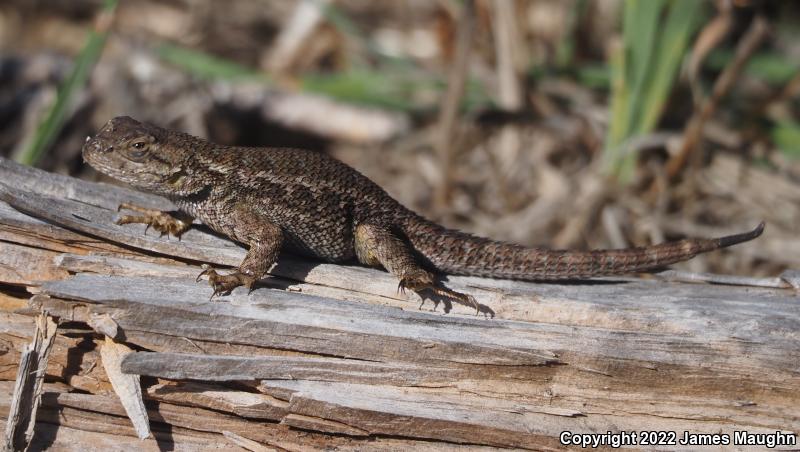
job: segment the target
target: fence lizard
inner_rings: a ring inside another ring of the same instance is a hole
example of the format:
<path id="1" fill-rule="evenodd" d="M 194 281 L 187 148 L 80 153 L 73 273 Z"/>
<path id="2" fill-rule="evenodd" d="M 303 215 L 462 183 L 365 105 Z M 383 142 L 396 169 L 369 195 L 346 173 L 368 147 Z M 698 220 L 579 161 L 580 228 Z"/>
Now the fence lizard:
<path id="1" fill-rule="evenodd" d="M 214 295 L 229 293 L 238 286 L 250 287 L 273 266 L 282 247 L 330 262 L 356 262 L 382 267 L 399 279 L 399 289 L 427 293 L 481 309 L 472 296 L 448 289 L 436 277 L 442 273 L 537 281 L 573 279 L 648 271 L 690 258 L 699 254 L 757 238 L 765 228 L 763 222 L 752 231 L 714 239 L 688 239 L 645 247 L 611 250 L 574 251 L 533 248 L 482 238 L 446 228 L 428 220 L 401 205 L 374 182 L 347 165 L 323 154 L 298 149 L 233 147 L 217 145 L 195 137 L 137 121 L 129 117 L 117 117 L 109 121 L 94 138 L 88 138 L 82 150 L 84 160 L 98 170 L 142 190 L 165 196 L 174 202 L 182 212 L 200 220 L 210 228 L 250 247 L 238 269 L 224 275 L 207 266 L 197 278 L 207 275 Z M 122 216 L 117 223 L 143 223 L 167 234 L 180 236 L 192 222 L 153 210 L 127 205 L 143 215 Z"/>

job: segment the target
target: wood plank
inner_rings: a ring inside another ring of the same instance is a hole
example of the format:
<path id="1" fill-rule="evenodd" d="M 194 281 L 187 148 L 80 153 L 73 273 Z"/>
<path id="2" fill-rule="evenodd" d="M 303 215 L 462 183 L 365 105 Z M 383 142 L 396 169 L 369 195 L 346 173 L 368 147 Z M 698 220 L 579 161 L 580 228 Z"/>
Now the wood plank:
<path id="1" fill-rule="evenodd" d="M 288 414 L 288 403 L 284 401 L 265 394 L 242 391 L 220 386 L 196 382 L 170 382 L 153 385 L 147 389 L 147 395 L 150 399 L 169 402 L 177 405 L 194 406 L 232 414 L 249 419 L 273 420 L 278 421 Z"/>
<path id="2" fill-rule="evenodd" d="M 108 380 L 103 371 L 102 366 L 98 366 L 99 356 L 93 349 L 95 347 L 91 340 L 86 340 L 80 337 L 68 337 L 58 333 L 51 351 L 45 375 L 50 380 L 54 379 L 65 380 L 75 387 L 84 390 L 99 393 L 110 391 Z M 21 354 L 24 348 L 32 339 L 35 326 L 33 317 L 0 311 L 0 380 L 14 380 L 20 360 Z"/>
<path id="3" fill-rule="evenodd" d="M 55 452 L 98 452 L 121 451 L 161 452 L 166 450 L 176 452 L 216 452 L 220 451 L 243 452 L 249 451 L 213 434 L 203 438 L 197 435 L 190 435 L 180 432 L 155 432 L 156 439 L 141 440 L 135 437 L 113 433 L 93 431 L 84 429 L 73 428 L 61 425 L 39 422 L 36 426 L 36 433 L 31 444 L 30 450 L 45 450 Z"/>
<path id="4" fill-rule="evenodd" d="M 722 416 L 742 426 L 772 425 L 778 429 L 797 421 L 798 387 L 800 383 L 794 370 L 797 349 L 787 349 L 783 338 L 772 338 L 766 343 L 732 341 L 733 350 L 688 334 L 619 332 L 592 328 L 444 317 L 433 324 L 444 328 L 443 335 L 463 340 L 461 352 L 471 350 L 474 342 L 488 337 L 496 341 L 511 337 L 513 346 L 547 344 L 557 351 L 566 365 L 553 367 L 496 365 L 498 361 L 475 363 L 483 369 L 481 381 L 455 380 L 446 386 L 471 393 L 541 404 L 547 403 L 555 381 L 561 388 L 555 408 L 583 411 L 582 406 L 589 406 L 598 412 L 613 410 L 652 411 L 655 403 L 666 417 L 691 418 L 698 412 L 710 413 L 702 417 Z M 164 318 L 180 318 L 182 324 L 157 329 L 160 334 L 173 334 L 213 341 L 238 342 L 299 350 L 304 348 L 309 334 L 303 328 L 319 324 L 337 325 L 339 337 L 358 329 L 365 334 L 381 334 L 382 338 L 349 339 L 340 344 L 344 351 L 327 351 L 334 356 L 363 352 L 364 356 L 381 356 L 379 351 L 359 349 L 363 343 L 374 344 L 384 340 L 385 348 L 418 350 L 385 332 L 392 326 L 386 323 L 375 329 L 373 323 L 388 318 L 402 329 L 413 331 L 415 339 L 424 339 L 426 334 L 414 328 L 416 321 L 424 321 L 432 315 L 348 303 L 305 297 L 302 302 L 292 297 L 280 303 L 280 297 L 294 295 L 263 288 L 234 300 L 230 304 L 199 301 L 192 282 L 173 279 L 170 286 L 159 286 L 159 279 L 149 278 L 147 284 L 154 292 L 143 291 L 144 283 L 134 284 L 138 291 L 125 290 L 130 278 L 105 278 L 95 275 L 67 291 L 62 288 L 88 275 L 82 275 L 70 280 L 52 284 L 61 287 L 51 295 L 85 299 L 96 297 L 99 304 L 89 304 L 89 308 L 118 310 L 116 318 L 122 327 L 149 331 Z M 418 353 L 382 355 L 387 361 L 426 362 Z M 295 324 L 286 331 L 259 323 L 266 318 L 275 323 L 292 320 Z M 594 418 L 581 427 L 600 432 L 609 425 Z M 357 309 L 335 323 L 327 316 L 335 312 L 345 312 Z M 147 298 L 140 307 L 126 307 L 127 299 Z M 454 367 L 465 364 L 450 357 L 450 361 L 434 361 Z M 217 334 L 221 330 L 227 332 L 256 331 L 260 334 Z M 97 294 L 86 287 L 101 287 L 107 294 Z M 273 340 L 281 334 L 286 342 L 277 345 Z M 235 318 L 237 310 L 242 309 L 243 323 Z M 639 426 L 643 428 L 657 428 L 652 421 Z M 319 344 L 307 348 L 313 352 L 323 347 Z M 469 336 L 475 328 L 485 334 Z M 171 306 L 174 311 L 161 311 L 161 306 Z M 196 317 L 182 310 L 197 311 Z M 103 302 L 112 296 L 117 301 Z"/>
<path id="5" fill-rule="evenodd" d="M 557 438 L 562 431 L 580 432 L 635 431 L 659 429 L 668 431 L 723 432 L 733 435 L 733 430 L 740 428 L 731 425 L 728 419 L 678 418 L 667 417 L 654 419 L 604 412 L 582 412 L 555 409 L 546 405 L 534 406 L 512 400 L 499 400 L 492 398 L 466 398 L 457 394 L 444 394 L 438 391 L 405 390 L 397 387 L 304 381 L 265 381 L 266 391 L 275 387 L 274 396 L 288 400 L 291 413 L 322 418 L 314 427 L 323 429 L 326 421 L 334 423 L 331 432 L 336 433 L 341 429 L 337 423 L 373 434 L 399 435 L 469 443 L 477 441 L 502 447 L 543 448 L 557 448 L 561 446 Z M 775 433 L 775 428 L 748 426 L 747 431 L 763 433 Z M 284 423 L 290 423 L 297 418 L 288 416 Z"/>
<path id="6" fill-rule="evenodd" d="M 134 428 L 139 439 L 145 439 L 151 435 L 149 420 L 142 396 L 140 375 L 126 374 L 121 371 L 121 363 L 125 356 L 135 352 L 124 344 L 117 342 L 105 335 L 105 340 L 100 349 L 101 361 L 114 390 Z"/>
<path id="7" fill-rule="evenodd" d="M 122 363 L 122 371 L 126 373 L 173 379 L 192 379 L 208 381 L 259 380 L 265 379 L 276 380 L 286 379 L 291 380 L 341 381 L 371 384 L 389 384 L 397 386 L 434 386 L 447 384 L 456 379 L 466 377 L 470 372 L 439 366 L 423 366 L 394 363 L 383 363 L 327 358 L 318 358 L 291 356 L 221 356 L 175 353 L 152 353 L 140 352 L 127 356 Z"/>
<path id="8" fill-rule="evenodd" d="M 22 297 L 11 295 L 1 292 L 0 293 L 0 311 L 13 312 L 17 310 L 26 309 L 28 304 L 28 297 Z"/>
<path id="9" fill-rule="evenodd" d="M 26 346 L 22 353 L 10 404 L 4 439 L 4 450 L 26 450 L 32 438 L 36 421 L 37 410 L 40 404 L 45 372 L 51 350 L 55 340 L 57 325 L 53 319 L 48 315 L 41 313 L 36 319 L 32 342 Z"/>
<path id="10" fill-rule="evenodd" d="M 578 412 L 545 407 L 537 407 L 518 402 L 476 397 L 466 398 L 456 395 L 444 395 L 435 390 L 425 393 L 394 387 L 305 381 L 265 382 L 266 388 L 278 388 L 290 391 L 289 409 L 295 416 L 284 418 L 284 423 L 301 427 L 310 423 L 309 419 L 318 418 L 314 428 L 335 433 L 344 433 L 349 429 L 363 434 L 409 436 L 461 443 L 476 442 L 503 447 L 559 446 L 557 438 L 550 429 L 562 428 L 567 429 L 573 424 L 564 421 L 582 414 Z M 333 427 L 329 430 L 325 430 L 326 424 Z"/>
<path id="11" fill-rule="evenodd" d="M 123 329 L 153 332 L 221 342 L 228 342 L 294 350 L 334 356 L 374 360 L 382 358 L 388 360 L 402 358 L 410 362 L 540 366 L 559 362 L 553 353 L 524 337 L 509 337 L 509 324 L 502 322 L 489 322 L 476 318 L 438 317 L 434 323 L 428 314 L 289 293 L 272 289 L 258 289 L 249 295 L 240 293 L 233 295 L 229 303 L 208 303 L 206 287 L 191 280 L 168 278 L 128 278 L 81 274 L 64 281 L 49 282 L 43 286 L 44 293 L 54 297 L 93 302 L 92 312 L 103 313 L 122 309 L 126 314 L 111 315 Z M 460 324 L 459 337 L 454 337 L 452 329 Z"/>
<path id="12" fill-rule="evenodd" d="M 81 202 L 114 210 L 122 203 L 129 202 L 156 209 L 174 209 L 174 205 L 163 198 L 156 196 L 134 191 L 120 186 L 86 181 L 59 174 L 49 173 L 33 167 L 20 164 L 8 159 L 0 158 L 0 179 L 4 184 L 15 187 L 28 192 L 54 197 L 76 200 Z"/>
<path id="13" fill-rule="evenodd" d="M 373 437 L 361 439 L 344 436 L 333 436 L 307 431 L 300 431 L 278 423 L 243 419 L 196 407 L 181 406 L 163 402 L 159 403 L 148 403 L 148 413 L 151 420 L 154 437 L 140 442 L 136 440 L 146 450 L 170 450 L 173 446 L 180 450 L 195 450 L 191 447 L 219 444 L 224 432 L 230 432 L 265 445 L 291 451 L 332 450 L 390 451 L 395 450 L 457 450 L 452 444 L 388 438 Z M 33 444 L 50 444 L 54 439 L 50 430 L 40 430 L 39 425 L 56 425 L 82 432 L 96 432 L 120 437 L 120 445 L 129 443 L 128 438 L 135 439 L 135 433 L 124 413 L 124 409 L 115 396 L 105 396 L 88 394 L 62 393 L 57 392 L 45 392 Z M 0 420 L 7 416 L 13 382 L 0 381 Z M 225 446 L 222 450 L 238 450 L 233 445 Z M 489 450 L 481 447 L 468 447 L 467 450 Z M 50 390 L 53 386 L 46 384 L 45 391 Z"/>
<path id="14" fill-rule="evenodd" d="M 68 230 L 18 211 L 5 202 L 0 201 L 0 240 L 10 243 L 60 252 L 79 253 L 84 253 L 90 250 L 114 252 L 120 255 L 131 255 L 130 251 L 106 241 Z"/>
<path id="15" fill-rule="evenodd" d="M 447 362 L 497 364 L 538 365 L 555 358 L 549 351 L 603 353 L 605 357 L 691 365 L 702 363 L 727 367 L 750 366 L 794 373 L 800 369 L 798 338 L 766 335 L 766 332 L 793 327 L 800 318 L 800 306 L 791 298 L 770 290 L 751 290 L 737 301 L 725 296 L 715 300 L 709 297 L 716 286 L 710 286 L 699 294 L 679 285 L 668 287 L 676 300 L 672 303 L 661 301 L 663 311 L 678 313 L 670 304 L 677 303 L 700 314 L 681 331 L 650 332 L 631 343 L 636 331 L 615 330 L 605 331 L 594 328 L 442 316 L 334 300 L 263 288 L 247 294 L 246 290 L 236 291 L 223 302 L 207 303 L 205 286 L 183 279 L 106 277 L 98 275 L 78 275 L 68 280 L 48 283 L 43 290 L 52 296 L 97 303 L 109 310 L 124 303 L 146 304 L 139 310 L 148 312 L 177 310 L 184 316 L 197 315 L 199 324 L 218 327 L 204 330 L 196 325 L 188 329 L 185 321 L 177 322 L 144 314 L 125 316 L 116 320 L 131 329 L 167 334 L 171 332 L 193 338 L 290 349 L 342 356 L 353 354 L 364 357 L 367 353 L 358 351 L 359 347 L 376 348 L 372 345 L 335 339 L 317 349 L 300 345 L 313 338 L 276 337 L 284 328 L 333 329 L 345 334 L 389 337 L 427 346 L 419 353 L 402 352 L 410 362 L 426 360 L 429 355 Z M 771 302 L 771 315 L 756 323 L 745 323 L 756 311 L 758 292 Z M 628 285 L 630 298 L 640 297 L 656 301 L 650 292 L 657 283 L 643 282 L 640 286 Z M 253 334 L 235 331 L 245 321 L 258 330 Z M 436 348 L 447 344 L 454 354 L 448 357 Z M 600 340 L 605 341 L 602 350 L 586 348 Z M 503 353 L 510 353 L 522 361 L 505 361 Z M 582 294 L 572 288 L 574 298 L 580 300 Z M 221 332 L 223 322 L 231 322 Z M 704 321 L 713 315 L 714 323 Z M 266 332 L 274 333 L 267 339 Z"/>
<path id="16" fill-rule="evenodd" d="M 207 261 L 209 256 L 214 256 L 214 262 L 230 265 L 236 265 L 244 255 L 242 248 L 228 241 L 209 234 L 204 234 L 192 228 L 182 236 L 182 241 L 173 238 L 170 242 L 167 237 L 160 241 L 157 233 L 144 234 L 145 225 L 129 225 L 121 226 L 114 224 L 117 215 L 117 211 L 70 199 L 50 197 L 31 191 L 25 191 L 0 183 L 0 199 L 20 211 L 55 224 L 96 237 L 101 237 L 116 242 L 166 255 L 179 256 L 189 259 Z"/>
<path id="17" fill-rule="evenodd" d="M 86 255 L 68 254 L 59 255 L 54 262 L 59 268 L 72 273 L 89 272 L 108 275 L 131 276 L 161 276 L 193 278 L 201 271 L 195 266 L 188 265 L 178 262 L 172 262 L 160 264 L 91 253 Z M 289 291 L 349 301 L 356 301 L 408 309 L 417 309 L 417 304 L 409 301 L 395 290 L 392 297 L 337 287 L 325 284 L 318 284 L 271 275 L 258 283 L 258 287 L 267 287 L 278 288 Z M 294 273 L 294 277 L 324 281 L 327 276 L 306 277 Z M 385 283 L 387 287 L 392 284 L 387 275 L 370 269 L 365 269 L 387 279 Z M 282 255 L 281 259 L 291 261 L 296 258 Z M 321 265 L 312 270 L 325 269 L 327 265 Z M 292 263 L 280 265 L 284 268 L 290 268 Z"/>
<path id="18" fill-rule="evenodd" d="M 0 241 L 0 281 L 7 284 L 27 286 L 46 280 L 62 279 L 68 277 L 68 272 L 60 268 L 55 264 L 54 260 L 59 253 L 47 250 Z"/>

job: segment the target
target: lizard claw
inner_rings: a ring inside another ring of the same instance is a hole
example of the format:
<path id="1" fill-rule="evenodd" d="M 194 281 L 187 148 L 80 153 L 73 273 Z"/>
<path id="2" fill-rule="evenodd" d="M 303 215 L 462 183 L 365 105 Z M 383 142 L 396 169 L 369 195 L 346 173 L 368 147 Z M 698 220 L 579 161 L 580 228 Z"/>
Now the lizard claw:
<path id="1" fill-rule="evenodd" d="M 494 318 L 495 314 L 493 310 L 487 306 L 479 303 L 477 301 L 474 297 L 468 294 L 464 294 L 441 286 L 430 287 L 429 289 L 435 294 L 463 305 L 475 308 L 476 312 L 475 313 L 476 316 L 482 313 L 486 317 Z"/>
<path id="2" fill-rule="evenodd" d="M 135 211 L 143 215 L 124 215 L 118 218 L 114 223 L 118 225 L 131 224 L 146 224 L 144 232 L 145 236 L 151 227 L 160 232 L 160 237 L 173 235 L 179 238 L 191 226 L 191 221 L 185 221 L 170 214 L 153 209 L 145 208 L 126 203 L 123 203 L 118 206 L 118 211 L 123 209 Z"/>
<path id="3" fill-rule="evenodd" d="M 196 282 L 200 281 L 202 277 L 209 273 L 214 271 L 213 269 L 210 265 L 206 264 L 202 264 L 201 269 L 202 267 L 202 271 L 198 275 L 196 278 Z"/>
<path id="4" fill-rule="evenodd" d="M 200 281 L 201 277 L 207 275 L 209 283 L 213 287 L 213 292 L 209 299 L 211 300 L 218 295 L 229 295 L 236 287 L 243 286 L 248 287 L 249 293 L 253 290 L 252 286 L 255 281 L 254 277 L 237 270 L 229 274 L 221 275 L 214 269 L 206 264 L 202 265 L 203 270 L 196 279 L 196 283 Z"/>
<path id="5" fill-rule="evenodd" d="M 400 294 L 405 294 L 407 286 L 407 283 L 405 279 L 401 279 L 398 285 L 397 289 L 397 293 Z"/>

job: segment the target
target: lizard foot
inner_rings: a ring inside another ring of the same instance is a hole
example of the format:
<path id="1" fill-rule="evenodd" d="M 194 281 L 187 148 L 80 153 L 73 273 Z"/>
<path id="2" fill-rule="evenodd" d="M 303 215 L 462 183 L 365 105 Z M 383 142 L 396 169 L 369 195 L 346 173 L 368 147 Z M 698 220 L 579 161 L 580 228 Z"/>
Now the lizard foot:
<path id="1" fill-rule="evenodd" d="M 409 274 L 400 279 L 398 286 L 398 292 L 404 294 L 407 289 L 417 292 L 434 286 L 434 281 L 431 275 L 427 273 L 420 272 L 418 273 Z"/>
<path id="2" fill-rule="evenodd" d="M 123 203 L 118 206 L 118 211 L 123 209 L 135 211 L 143 215 L 123 215 L 115 222 L 117 225 L 132 224 L 146 224 L 145 235 L 151 226 L 160 233 L 162 237 L 165 235 L 172 235 L 176 237 L 180 240 L 181 236 L 191 225 L 191 221 L 185 221 L 176 217 L 169 213 L 163 212 L 158 210 L 145 208 L 127 203 Z"/>
<path id="3" fill-rule="evenodd" d="M 447 288 L 443 286 L 439 285 L 428 288 L 432 293 L 441 297 L 466 306 L 474 308 L 477 316 L 480 313 L 489 314 L 493 317 L 494 313 L 487 307 L 478 303 L 474 297 L 470 295 L 461 293 Z"/>
<path id="4" fill-rule="evenodd" d="M 477 302 L 473 296 L 452 290 L 435 281 L 430 273 L 424 272 L 408 274 L 399 281 L 398 292 L 404 293 L 406 288 L 419 293 L 425 291 L 430 292 L 437 297 L 432 299 L 435 311 L 438 305 L 441 300 L 455 302 L 476 309 L 476 315 L 482 313 L 486 316 L 494 317 L 494 311 L 490 308 Z M 445 303 L 445 313 L 449 312 L 448 303 Z M 423 298 L 420 310 L 424 304 L 425 298 Z"/>
<path id="5" fill-rule="evenodd" d="M 430 273 L 419 271 L 420 272 L 409 273 L 400 279 L 397 289 L 398 293 L 405 294 L 407 288 L 419 294 L 423 290 L 430 288 L 434 286 L 434 279 Z M 436 312 L 439 304 L 442 300 L 434 298 L 432 300 L 434 304 L 432 311 Z M 445 299 L 445 305 L 444 309 L 445 313 L 449 313 L 451 306 L 449 300 Z M 421 295 L 421 302 L 418 309 L 422 310 L 427 298 Z"/>
<path id="6" fill-rule="evenodd" d="M 213 299 L 215 295 L 229 295 L 234 288 L 241 286 L 245 286 L 252 292 L 252 286 L 256 279 L 252 276 L 237 270 L 232 273 L 223 275 L 218 272 L 207 264 L 202 264 L 203 271 L 197 276 L 196 281 L 199 282 L 202 277 L 207 275 L 209 283 L 213 287 L 213 292 L 209 300 Z"/>

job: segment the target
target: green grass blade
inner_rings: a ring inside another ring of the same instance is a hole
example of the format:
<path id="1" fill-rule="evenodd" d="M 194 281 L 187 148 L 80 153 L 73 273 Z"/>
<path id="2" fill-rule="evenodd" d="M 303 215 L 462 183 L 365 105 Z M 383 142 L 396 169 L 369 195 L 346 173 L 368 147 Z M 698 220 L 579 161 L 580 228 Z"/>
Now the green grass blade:
<path id="1" fill-rule="evenodd" d="M 776 124 L 771 131 L 772 140 L 785 156 L 792 159 L 800 159 L 800 124 L 792 121 L 783 121 Z"/>
<path id="2" fill-rule="evenodd" d="M 167 63 L 178 67 L 195 77 L 202 79 L 243 80 L 255 80 L 265 82 L 269 81 L 268 77 L 261 72 L 226 59 L 216 57 L 207 53 L 169 44 L 163 44 L 156 49 L 156 54 Z"/>
<path id="3" fill-rule="evenodd" d="M 344 73 L 322 74 L 307 74 L 302 77 L 300 86 L 303 91 L 322 95 L 350 103 L 366 105 L 395 110 L 409 111 L 414 109 L 413 99 L 416 89 L 420 88 L 419 84 L 382 72 L 355 69 Z"/>
<path id="4" fill-rule="evenodd" d="M 603 160 L 605 171 L 621 183 L 627 183 L 632 179 L 636 156 L 624 150 L 631 138 L 651 132 L 657 124 L 668 96 L 672 88 L 690 39 L 697 27 L 705 3 L 694 0 L 626 0 L 623 15 L 623 48 L 611 52 L 609 61 L 611 76 L 610 124 L 606 139 Z"/>
<path id="5" fill-rule="evenodd" d="M 643 104 L 639 124 L 635 131 L 639 133 L 647 133 L 655 127 L 660 116 L 687 49 L 690 38 L 699 24 L 698 18 L 704 3 L 693 0 L 673 0 L 670 5 L 661 35 L 660 44 L 657 50 L 652 71 L 648 79 L 647 98 Z"/>
<path id="6" fill-rule="evenodd" d="M 567 30 L 563 35 L 558 44 L 556 49 L 555 60 L 556 67 L 560 69 L 566 69 L 572 66 L 574 62 L 575 51 L 577 44 L 576 30 L 582 18 L 585 14 L 589 3 L 588 0 L 578 0 L 575 6 L 570 10 L 566 25 Z"/>
<path id="7" fill-rule="evenodd" d="M 625 77 L 625 55 L 624 48 L 620 47 L 611 51 L 609 63 L 611 76 L 610 120 L 603 157 L 603 165 L 607 173 L 615 173 L 621 157 L 620 145 L 628 134 L 629 124 L 628 108 L 630 92 Z"/>
<path id="8" fill-rule="evenodd" d="M 655 47 L 657 46 L 659 18 L 666 0 L 626 0 L 623 18 L 623 47 L 611 55 L 612 80 L 611 117 L 611 125 L 606 141 L 606 152 L 604 157 L 606 170 L 613 174 L 620 180 L 627 180 L 632 172 L 634 162 L 631 156 L 627 156 L 623 148 L 624 141 L 635 133 L 640 115 L 642 97 L 646 88 Z"/>
<path id="9" fill-rule="evenodd" d="M 37 128 L 33 138 L 20 154 L 15 155 L 15 160 L 25 165 L 34 165 L 39 162 L 42 157 L 61 131 L 76 92 L 83 88 L 104 47 L 109 30 L 101 30 L 91 29 L 89 33 L 84 47 L 76 60 L 70 74 L 59 88 L 55 102 Z M 111 17 L 117 5 L 117 0 L 106 0 L 101 14 Z"/>
<path id="10" fill-rule="evenodd" d="M 628 134 L 637 130 L 641 97 L 646 94 L 646 89 L 651 73 L 651 68 L 657 53 L 659 34 L 659 18 L 664 8 L 665 0 L 627 0 L 626 5 L 626 10 L 623 27 L 624 40 L 626 56 L 625 74 L 626 82 L 631 88 L 631 94 L 628 100 Z"/>
<path id="11" fill-rule="evenodd" d="M 419 110 L 415 99 L 437 97 L 436 93 L 443 89 L 445 83 L 437 77 L 421 71 L 399 70 L 395 67 L 376 70 L 365 67 L 361 67 L 342 72 L 304 74 L 299 78 L 297 88 L 304 92 L 319 94 L 344 102 L 403 111 Z M 269 85 L 275 83 L 269 76 L 255 69 L 204 52 L 173 45 L 161 45 L 156 50 L 157 55 L 164 61 L 200 79 L 233 81 L 248 80 Z M 464 99 L 464 108 L 469 110 L 489 104 L 490 99 L 483 85 L 473 80 L 468 86 Z"/>
<path id="12" fill-rule="evenodd" d="M 765 49 L 760 51 L 752 56 L 748 61 L 744 69 L 744 73 L 751 77 L 760 79 L 770 84 L 780 86 L 788 82 L 800 69 L 800 61 L 797 59 L 788 58 L 783 54 L 774 50 Z M 734 53 L 733 49 L 716 49 L 709 54 L 705 62 L 705 66 L 713 70 L 721 71 L 727 66 L 734 57 Z"/>

